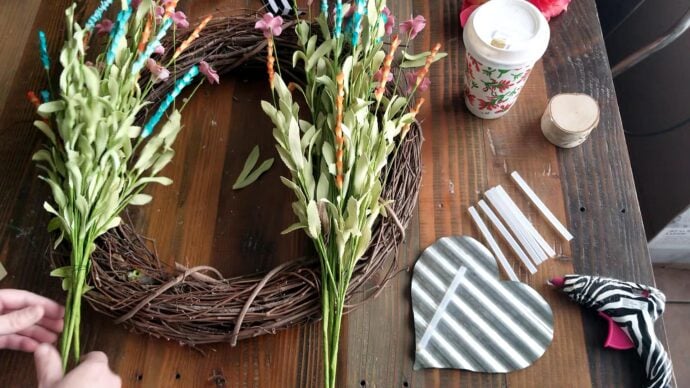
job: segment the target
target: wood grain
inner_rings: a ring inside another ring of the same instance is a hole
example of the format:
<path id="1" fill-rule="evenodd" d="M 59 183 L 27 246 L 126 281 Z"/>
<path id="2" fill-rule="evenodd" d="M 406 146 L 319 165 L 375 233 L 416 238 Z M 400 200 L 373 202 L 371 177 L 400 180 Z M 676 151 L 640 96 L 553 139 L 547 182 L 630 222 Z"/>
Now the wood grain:
<path id="1" fill-rule="evenodd" d="M 479 200 L 483 191 L 496 184 L 502 184 L 564 259 L 545 262 L 532 277 L 510 256 L 518 275 L 542 294 L 554 309 L 555 339 L 543 357 L 528 369 L 510 374 L 485 374 L 445 370 L 412 371 L 414 342 L 409 290 L 411 271 L 400 274 L 379 297 L 349 315 L 344 323 L 339 368 L 339 387 L 533 387 L 642 386 L 642 370 L 634 353 L 602 351 L 604 324 L 543 284 L 549 277 L 573 271 L 602 274 L 651 283 L 653 279 L 614 92 L 593 0 L 574 1 L 566 14 L 553 20 L 551 46 L 532 74 L 516 106 L 502 120 L 482 121 L 467 113 L 462 99 L 464 59 L 462 32 L 457 23 L 458 1 L 401 0 L 392 2 L 392 11 L 402 19 L 411 14 L 425 14 L 430 23 L 414 44 L 417 51 L 439 41 L 450 55 L 431 70 L 432 85 L 422 112 L 424 132 L 422 183 L 418 209 L 399 252 L 402 263 L 412 267 L 421 250 L 441 236 L 460 234 L 479 236 L 466 215 L 466 208 Z M 190 264 L 211 263 L 228 276 L 265 270 L 292 258 L 311 253 L 308 242 L 300 233 L 281 237 L 278 232 L 291 223 L 291 195 L 277 180 L 285 171 L 276 158 L 276 166 L 251 187 L 238 191 L 230 189 L 250 149 L 258 143 L 263 158 L 275 157 L 270 127 L 257 102 L 270 96 L 263 75 L 253 77 L 225 77 L 218 86 L 203 86 L 184 112 L 184 128 L 176 144 L 177 156 L 165 173 L 176 182 L 170 187 L 150 187 L 154 202 L 130 214 L 139 230 L 156 239 L 157 250 L 166 261 Z M 104 350 L 127 387 L 317 387 L 321 385 L 321 331 L 317 323 L 241 342 L 235 349 L 223 344 L 201 348 L 204 353 L 153 338 L 129 333 L 89 310 L 84 317 L 85 350 Z M 0 61 L 0 80 L 7 80 L 7 99 L 0 101 L 0 257 L 10 273 L 0 286 L 24 288 L 61 300 L 63 296 L 57 282 L 49 278 L 45 250 L 50 239 L 44 229 L 48 218 L 40 207 L 48 194 L 29 158 L 42 139 L 30 125 L 35 113 L 24 100 L 26 90 L 40 90 L 44 83 L 35 45 L 26 38 L 0 43 L 0 50 L 15 50 L 16 60 Z M 557 150 L 540 135 L 538 121 L 549 96 L 559 92 L 586 92 L 596 97 L 602 109 L 601 125 L 584 145 L 569 151 Z M 0 14 L 0 21 L 27 19 L 31 37 L 39 27 L 46 31 L 51 49 L 56 50 L 63 26 L 61 15 L 68 2 L 50 0 L 25 9 L 12 2 L 13 12 Z M 566 220 L 577 239 L 564 245 L 515 188 L 506 173 L 517 169 L 560 219 Z M 0 376 L 0 387 L 35 386 L 31 355 L 0 351 Z M 252 0 L 184 1 L 179 5 L 193 19 L 214 11 L 224 13 L 237 8 L 257 9 L 260 2 Z M 93 9 L 95 0 L 80 3 L 83 9 Z"/>

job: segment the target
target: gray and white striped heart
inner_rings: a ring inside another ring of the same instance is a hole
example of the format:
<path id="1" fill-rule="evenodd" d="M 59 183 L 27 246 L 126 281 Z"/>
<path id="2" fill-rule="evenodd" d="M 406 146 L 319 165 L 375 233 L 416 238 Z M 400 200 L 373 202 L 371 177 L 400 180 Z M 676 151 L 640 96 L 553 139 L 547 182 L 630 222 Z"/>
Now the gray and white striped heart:
<path id="1" fill-rule="evenodd" d="M 523 283 L 512 281 L 500 281 L 496 260 L 487 248 L 473 238 L 465 236 L 443 237 L 423 251 L 415 266 L 412 279 L 412 302 L 416 340 L 416 355 L 414 368 L 451 368 L 482 372 L 506 372 L 526 368 L 543 355 L 553 338 L 553 316 L 550 306 L 534 289 Z"/>

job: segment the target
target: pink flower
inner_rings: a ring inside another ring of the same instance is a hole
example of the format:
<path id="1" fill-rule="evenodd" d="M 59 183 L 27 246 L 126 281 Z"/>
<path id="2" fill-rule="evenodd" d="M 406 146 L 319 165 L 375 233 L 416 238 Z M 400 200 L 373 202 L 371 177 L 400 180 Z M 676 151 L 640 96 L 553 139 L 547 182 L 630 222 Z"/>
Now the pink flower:
<path id="1" fill-rule="evenodd" d="M 381 81 L 382 73 L 382 69 L 379 69 L 374 75 L 374 77 L 373 77 L 376 82 L 380 82 Z M 393 80 L 393 74 L 389 72 L 387 76 L 387 80 L 385 81 L 389 82 Z"/>
<path id="2" fill-rule="evenodd" d="M 153 53 L 161 55 L 165 53 L 165 49 L 162 45 L 159 45 L 154 49 Z"/>
<path id="3" fill-rule="evenodd" d="M 160 65 L 153 59 L 150 58 L 146 60 L 146 67 L 151 73 L 154 78 L 154 83 L 157 82 L 166 80 L 170 76 L 170 72 L 164 67 Z"/>
<path id="4" fill-rule="evenodd" d="M 384 7 L 382 12 L 386 17 L 385 30 L 385 34 L 388 35 L 392 34 L 393 29 L 395 24 L 395 17 L 391 12 L 388 7 Z"/>
<path id="5" fill-rule="evenodd" d="M 418 75 L 418 73 L 421 69 L 416 72 L 412 71 L 405 72 L 405 75 L 407 83 L 407 90 L 406 92 L 408 95 L 411 94 L 415 87 Z M 430 85 L 431 81 L 428 77 L 424 77 L 417 89 L 420 91 L 424 91 L 428 89 Z"/>
<path id="6" fill-rule="evenodd" d="M 255 28 L 261 30 L 266 38 L 269 38 L 273 36 L 278 36 L 282 33 L 282 29 L 283 19 L 279 16 L 275 16 L 270 12 L 263 15 L 262 19 L 258 20 L 255 25 Z"/>
<path id="7" fill-rule="evenodd" d="M 171 17 L 177 28 L 181 28 L 184 29 L 189 27 L 189 23 L 185 14 L 181 11 L 177 11 L 173 13 Z"/>
<path id="8" fill-rule="evenodd" d="M 165 8 L 162 6 L 157 6 L 155 9 L 155 18 L 157 22 L 160 22 L 162 19 L 165 13 Z"/>
<path id="9" fill-rule="evenodd" d="M 558 15 L 567 10 L 570 0 L 528 0 L 533 4 L 539 9 L 548 21 L 552 17 L 558 16 Z"/>
<path id="10" fill-rule="evenodd" d="M 199 65 L 199 69 L 201 73 L 205 75 L 209 84 L 219 84 L 219 76 L 215 70 L 205 61 L 200 61 Z"/>
<path id="11" fill-rule="evenodd" d="M 414 19 L 410 19 L 404 22 L 399 25 L 399 30 L 401 34 L 409 34 L 409 39 L 414 39 L 417 35 L 417 34 L 423 30 L 426 24 L 426 21 L 424 17 L 418 14 Z"/>
<path id="12" fill-rule="evenodd" d="M 141 3 L 143 1 L 141 0 L 131 0 L 130 5 L 133 9 L 137 9 Z"/>
<path id="13" fill-rule="evenodd" d="M 103 18 L 100 23 L 99 23 L 95 25 L 95 29 L 96 29 L 98 34 L 101 35 L 108 33 L 113 29 L 114 23 L 110 20 L 106 18 Z"/>

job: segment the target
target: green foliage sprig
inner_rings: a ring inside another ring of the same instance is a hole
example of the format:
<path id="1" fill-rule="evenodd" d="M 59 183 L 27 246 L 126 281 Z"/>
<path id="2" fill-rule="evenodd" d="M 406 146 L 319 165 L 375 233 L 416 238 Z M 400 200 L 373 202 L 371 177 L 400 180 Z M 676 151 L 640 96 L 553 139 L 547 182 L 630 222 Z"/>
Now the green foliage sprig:
<path id="1" fill-rule="evenodd" d="M 151 105 L 146 96 L 156 78 L 152 73 L 146 85 L 139 85 L 141 73 L 163 68 L 154 62 L 144 67 L 153 50 L 172 23 L 170 19 L 171 8 L 167 5 L 160 25 L 155 23 L 155 7 L 159 5 L 151 0 L 143 0 L 135 10 L 125 1 L 106 43 L 107 50 L 97 55 L 93 62 L 87 61 L 87 46 L 94 36 L 93 27 L 111 1 L 105 0 L 84 28 L 74 20 L 74 4 L 66 10 L 66 38 L 59 57 L 61 67 L 58 90 L 52 92 L 57 98 L 37 106 L 37 112 L 43 118 L 33 124 L 48 137 L 48 144 L 32 156 L 42 172 L 41 178 L 51 187 L 52 201 L 45 202 L 44 207 L 53 217 L 47 228 L 60 234 L 56 246 L 65 238 L 71 247 L 70 265 L 54 270 L 51 275 L 62 278 L 62 284 L 67 293 L 65 327 L 60 346 L 65 369 L 71 352 L 74 360 L 79 360 L 80 348 L 81 297 L 89 291 L 88 276 L 96 239 L 110 229 L 120 225 L 120 214 L 127 205 L 145 205 L 151 201 L 151 196 L 142 192 L 148 183 L 171 184 L 173 180 L 159 175 L 175 154 L 172 146 L 181 128 L 181 112 L 174 107 L 160 129 L 152 135 L 144 134 L 136 121 L 144 108 Z M 166 108 L 199 71 L 195 65 L 184 77 L 180 77 L 172 94 L 166 98 L 147 124 L 147 128 L 153 128 Z"/>
<path id="2" fill-rule="evenodd" d="M 317 19 L 320 32 L 311 31 L 311 23 L 299 20 L 296 29 L 300 49 L 293 54 L 293 65 L 303 67 L 307 82 L 303 88 L 293 84 L 288 88 L 279 73 L 274 75 L 269 64 L 269 77 L 274 94 L 274 102 L 262 101 L 262 107 L 274 125 L 273 133 L 280 158 L 290 172 L 290 176 L 281 178 L 283 183 L 294 192 L 296 201 L 291 204 L 298 221 L 283 233 L 301 229 L 312 239 L 321 261 L 324 365 L 324 382 L 327 387 L 335 387 L 339 336 L 346 292 L 355 267 L 370 244 L 373 227 L 379 216 L 386 214 L 387 199 L 381 197 L 387 163 L 415 119 L 420 104 L 409 109 L 410 98 L 424 79 L 432 62 L 437 59 L 439 44 L 433 50 L 419 56 L 405 55 L 401 67 L 423 67 L 417 72 L 407 95 L 402 95 L 398 89 L 386 97 L 384 92 L 399 39 L 393 35 L 389 52 L 385 52 L 383 40 L 387 27 L 385 0 L 359 0 L 350 5 L 337 1 L 332 25 L 329 21 L 327 1 L 322 2 L 322 13 Z M 269 50 L 273 48 L 270 30 L 276 18 L 269 14 L 256 27 L 268 32 Z M 297 90 L 306 103 L 307 114 L 302 114 L 291 90 Z M 343 20 L 350 6 L 356 7 L 349 21 Z M 403 72 L 399 70 L 395 82 L 403 82 Z M 318 33 L 322 36 L 323 42 L 318 44 Z"/>

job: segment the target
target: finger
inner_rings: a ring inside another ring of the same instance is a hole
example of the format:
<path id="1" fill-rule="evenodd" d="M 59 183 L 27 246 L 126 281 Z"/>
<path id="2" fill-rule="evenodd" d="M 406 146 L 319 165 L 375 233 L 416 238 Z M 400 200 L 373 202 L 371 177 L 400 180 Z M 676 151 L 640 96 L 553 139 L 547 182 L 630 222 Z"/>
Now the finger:
<path id="1" fill-rule="evenodd" d="M 58 337 L 57 333 L 50 331 L 43 327 L 35 325 L 16 333 L 18 334 L 27 337 L 31 338 L 40 343 L 54 343 Z"/>
<path id="2" fill-rule="evenodd" d="M 32 326 L 42 319 L 44 312 L 43 307 L 36 305 L 19 310 L 8 313 L 9 314 L 0 315 L 0 335 L 13 334 Z"/>
<path id="3" fill-rule="evenodd" d="M 40 344 L 36 341 L 34 339 L 17 334 L 6 335 L 0 336 L 0 349 L 4 349 L 21 351 L 28 352 L 33 352 L 37 349 Z"/>
<path id="4" fill-rule="evenodd" d="M 39 387 L 49 387 L 54 385 L 62 379 L 63 375 L 60 355 L 56 349 L 53 346 L 46 344 L 39 345 L 34 354 L 38 384 Z"/>
<path id="5" fill-rule="evenodd" d="M 84 355 L 81 359 L 81 363 L 102 363 L 108 365 L 108 359 L 106 354 L 100 351 L 94 351 Z"/>
<path id="6" fill-rule="evenodd" d="M 36 324 L 56 333 L 61 333 L 64 328 L 64 322 L 63 318 L 55 319 L 44 317 Z M 3 314 L 7 314 L 13 311 L 4 311 Z M 14 310 L 15 312 L 19 310 Z"/>
<path id="7" fill-rule="evenodd" d="M 60 333 L 63 331 L 64 325 L 64 320 L 62 319 L 52 319 L 44 317 L 37 324 L 42 327 L 47 329 L 55 333 Z"/>
<path id="8" fill-rule="evenodd" d="M 2 289 L 0 292 L 0 311 L 22 309 L 28 306 L 37 305 L 42 306 L 45 312 L 45 316 L 52 319 L 59 319 L 64 317 L 64 307 L 52 300 L 24 290 L 8 289 Z"/>

